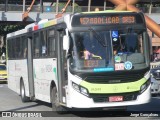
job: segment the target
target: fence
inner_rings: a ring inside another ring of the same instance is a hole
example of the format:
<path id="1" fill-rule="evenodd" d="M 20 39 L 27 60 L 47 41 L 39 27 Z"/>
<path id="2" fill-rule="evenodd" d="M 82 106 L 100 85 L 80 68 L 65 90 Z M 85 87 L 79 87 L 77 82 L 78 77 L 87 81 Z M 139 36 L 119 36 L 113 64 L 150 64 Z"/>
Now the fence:
<path id="1" fill-rule="evenodd" d="M 23 10 L 23 5 L 11 4 L 7 4 L 7 6 L 3 5 L 5 4 L 0 4 L 0 11 L 6 11 L 4 12 L 10 11 L 10 12 L 14 11 L 12 12 L 16 11 L 17 13 L 17 11 L 22 12 Z M 56 12 L 56 6 L 42 6 L 42 7 L 39 5 L 33 5 L 31 12 Z M 87 12 L 88 10 L 88 6 L 78 6 L 76 5 L 74 9 L 75 10 L 74 12 Z M 160 7 L 152 7 L 151 10 L 152 13 L 160 13 Z M 100 11 L 104 10 L 104 7 L 102 6 L 91 6 L 90 9 L 90 11 L 94 11 L 96 7 L 97 8 L 98 7 Z M 145 13 L 149 13 L 149 8 L 147 7 L 139 7 L 139 9 Z M 65 11 L 69 12 L 73 12 L 73 7 L 72 6 L 68 6 L 67 10 Z M 106 7 L 105 10 L 109 10 L 114 9 L 114 7 Z M 59 13 L 62 9 L 62 7 L 59 7 L 58 11 Z M 25 11 L 29 6 L 30 5 L 25 5 Z"/>
<path id="2" fill-rule="evenodd" d="M 160 62 L 152 62 L 151 61 L 150 66 L 151 69 L 156 67 L 160 65 Z"/>

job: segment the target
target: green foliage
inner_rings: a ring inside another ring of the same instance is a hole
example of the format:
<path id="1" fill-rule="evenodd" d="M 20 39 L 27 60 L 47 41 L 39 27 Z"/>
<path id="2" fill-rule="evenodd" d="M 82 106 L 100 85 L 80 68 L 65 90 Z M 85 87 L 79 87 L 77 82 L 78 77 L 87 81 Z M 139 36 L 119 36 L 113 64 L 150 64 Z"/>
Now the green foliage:
<path id="1" fill-rule="evenodd" d="M 59 12 L 65 7 L 66 3 L 67 2 L 61 2 L 58 4 L 58 8 L 59 10 L 58 9 Z M 81 11 L 81 6 L 80 6 L 76 3 L 74 4 L 75 10 L 75 12 L 81 12 L 82 10 Z M 66 12 L 72 12 L 72 1 L 68 6 L 66 10 Z M 55 2 L 52 6 L 55 8 L 56 4 Z"/>
<path id="2" fill-rule="evenodd" d="M 16 25 L 6 24 L 0 24 L 0 35 L 3 35 L 4 36 L 9 33 L 22 29 L 26 26 L 25 25 L 21 25 L 15 24 Z"/>

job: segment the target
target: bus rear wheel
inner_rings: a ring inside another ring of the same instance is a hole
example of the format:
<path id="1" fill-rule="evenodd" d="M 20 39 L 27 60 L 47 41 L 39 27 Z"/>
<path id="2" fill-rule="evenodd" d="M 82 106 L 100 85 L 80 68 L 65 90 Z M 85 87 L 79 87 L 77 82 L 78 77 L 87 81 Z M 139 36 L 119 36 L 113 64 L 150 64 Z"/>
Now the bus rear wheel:
<path id="1" fill-rule="evenodd" d="M 51 100 L 52 104 L 52 110 L 57 112 L 59 114 L 63 114 L 67 112 L 66 108 L 65 108 L 59 104 L 59 100 L 58 93 L 56 87 L 53 87 L 52 90 Z"/>
<path id="2" fill-rule="evenodd" d="M 25 82 L 21 81 L 20 86 L 20 94 L 22 102 L 28 102 L 29 101 L 29 97 L 27 97 L 25 93 L 25 88 L 24 83 Z"/>

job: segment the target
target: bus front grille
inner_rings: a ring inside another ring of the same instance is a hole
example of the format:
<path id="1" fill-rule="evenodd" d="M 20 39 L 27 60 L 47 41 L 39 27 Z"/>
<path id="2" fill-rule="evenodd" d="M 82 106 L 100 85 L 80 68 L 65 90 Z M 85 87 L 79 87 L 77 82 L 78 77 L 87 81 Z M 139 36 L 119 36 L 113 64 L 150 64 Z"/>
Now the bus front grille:
<path id="1" fill-rule="evenodd" d="M 124 74 L 121 74 L 117 75 L 113 75 L 99 76 L 87 76 L 85 79 L 85 81 L 91 83 L 106 84 L 122 83 L 133 82 L 141 79 L 145 76 L 142 74 L 126 74 L 128 75 Z"/>

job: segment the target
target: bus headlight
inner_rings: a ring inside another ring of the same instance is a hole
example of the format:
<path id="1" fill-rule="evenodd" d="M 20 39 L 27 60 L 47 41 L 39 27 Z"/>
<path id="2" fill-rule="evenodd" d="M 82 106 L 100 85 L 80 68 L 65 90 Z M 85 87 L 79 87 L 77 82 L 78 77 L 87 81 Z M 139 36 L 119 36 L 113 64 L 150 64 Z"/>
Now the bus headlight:
<path id="1" fill-rule="evenodd" d="M 88 96 L 88 93 L 86 88 L 82 87 L 80 87 L 80 89 L 81 93 L 87 96 Z"/>
<path id="2" fill-rule="evenodd" d="M 77 91 L 86 96 L 89 96 L 88 91 L 87 89 L 81 86 L 80 86 L 77 84 L 73 82 L 72 83 L 72 87 Z"/>
<path id="3" fill-rule="evenodd" d="M 148 79 L 140 88 L 140 95 L 142 93 L 147 89 L 150 84 L 150 79 Z"/>

